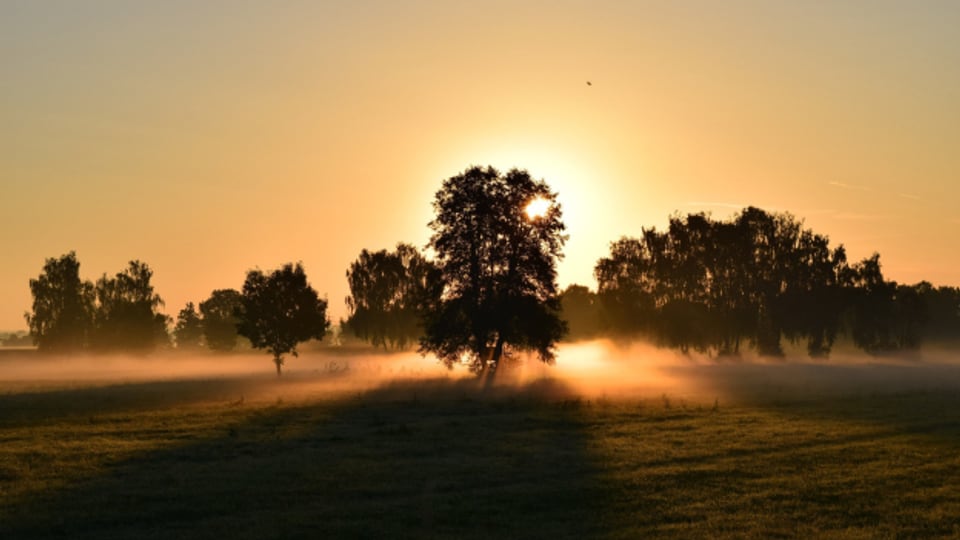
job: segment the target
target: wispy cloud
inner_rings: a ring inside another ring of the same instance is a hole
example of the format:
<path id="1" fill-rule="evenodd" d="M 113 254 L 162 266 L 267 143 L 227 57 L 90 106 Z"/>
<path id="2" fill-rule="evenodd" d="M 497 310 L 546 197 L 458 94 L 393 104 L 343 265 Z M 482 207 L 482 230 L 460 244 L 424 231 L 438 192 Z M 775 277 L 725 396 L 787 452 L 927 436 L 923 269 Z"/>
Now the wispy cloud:
<path id="1" fill-rule="evenodd" d="M 831 186 L 843 189 L 861 191 L 870 192 L 874 191 L 870 187 L 850 184 L 845 183 L 836 181 L 831 181 L 826 183 Z"/>
<path id="2" fill-rule="evenodd" d="M 874 189 L 868 186 L 852 184 L 836 181 L 831 181 L 826 184 L 836 188 L 847 190 L 874 193 L 880 193 L 881 195 L 894 196 L 914 201 L 922 201 L 921 197 L 915 194 L 900 192 L 878 192 Z"/>

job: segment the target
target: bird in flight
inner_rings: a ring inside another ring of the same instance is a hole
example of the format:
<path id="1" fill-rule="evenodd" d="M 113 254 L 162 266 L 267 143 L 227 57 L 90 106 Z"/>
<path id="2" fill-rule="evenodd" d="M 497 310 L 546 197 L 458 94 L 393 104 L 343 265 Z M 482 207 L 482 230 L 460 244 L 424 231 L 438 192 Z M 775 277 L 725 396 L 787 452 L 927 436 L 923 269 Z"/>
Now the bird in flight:
<path id="1" fill-rule="evenodd" d="M 587 86 L 592 86 L 592 82 L 590 81 L 586 81 Z"/>

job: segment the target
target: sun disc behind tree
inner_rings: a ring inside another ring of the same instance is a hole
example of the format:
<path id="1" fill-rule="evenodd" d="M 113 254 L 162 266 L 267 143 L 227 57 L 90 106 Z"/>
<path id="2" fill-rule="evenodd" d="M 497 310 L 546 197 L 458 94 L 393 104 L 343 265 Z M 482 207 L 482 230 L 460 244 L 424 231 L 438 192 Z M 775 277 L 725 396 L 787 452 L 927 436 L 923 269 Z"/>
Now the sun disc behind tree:
<path id="1" fill-rule="evenodd" d="M 524 210 L 527 215 L 528 219 L 534 220 L 535 219 L 544 217 L 547 213 L 550 207 L 551 203 L 549 200 L 541 197 L 536 197 L 527 204 Z"/>
<path id="2" fill-rule="evenodd" d="M 542 362 L 553 363 L 555 356 L 555 345 L 567 328 L 559 314 L 560 305 L 557 293 L 556 266 L 566 239 L 561 207 L 546 182 L 532 178 L 527 171 L 514 169 L 502 174 L 492 167 L 474 167 L 444 181 L 434 200 L 435 218 L 429 225 L 433 232 L 428 246 L 434 250 L 444 290 L 437 305 L 427 312 L 420 352 L 436 354 L 448 367 L 465 362 L 474 372 L 493 374 L 502 359 L 520 351 L 536 352 Z"/>

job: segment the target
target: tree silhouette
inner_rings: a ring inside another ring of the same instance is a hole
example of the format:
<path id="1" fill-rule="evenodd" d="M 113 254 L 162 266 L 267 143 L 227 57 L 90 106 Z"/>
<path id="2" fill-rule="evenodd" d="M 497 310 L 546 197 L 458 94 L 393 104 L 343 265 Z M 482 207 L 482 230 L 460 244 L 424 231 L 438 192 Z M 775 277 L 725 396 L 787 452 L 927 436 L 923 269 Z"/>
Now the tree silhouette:
<path id="1" fill-rule="evenodd" d="M 371 252 L 364 249 L 346 272 L 351 294 L 345 299 L 350 314 L 345 324 L 357 337 L 384 348 L 405 348 L 423 335 L 423 322 L 426 310 L 431 309 L 438 302 L 442 287 L 438 269 L 411 245 L 399 243 L 393 253 L 383 250 Z"/>
<path id="2" fill-rule="evenodd" d="M 601 305 L 601 324 L 605 330 L 615 335 L 636 335 L 649 330 L 655 308 L 654 276 L 650 246 L 652 242 L 625 237 L 611 244 L 609 257 L 601 258 L 595 266 L 594 275 L 598 283 L 598 299 Z"/>
<path id="3" fill-rule="evenodd" d="M 504 356 L 512 350 L 533 350 L 545 362 L 553 362 L 555 344 L 565 331 L 565 325 L 559 316 L 560 308 L 556 283 L 556 264 L 566 238 L 556 195 L 543 180 L 533 180 L 526 171 L 514 169 L 503 175 L 493 168 L 473 167 L 444 181 L 433 202 L 436 217 L 429 225 L 433 232 L 429 244 L 436 254 L 444 286 L 441 302 L 428 316 L 425 336 L 421 341 L 421 351 L 435 354 L 449 366 L 465 360 L 475 372 L 494 372 Z M 532 217 L 525 213 L 526 206 L 537 199 L 548 202 L 544 215 Z"/>
<path id="4" fill-rule="evenodd" d="M 86 346 L 93 323 L 94 299 L 94 288 L 91 282 L 81 280 L 79 276 L 79 264 L 75 252 L 71 251 L 58 259 L 48 258 L 39 277 L 28 281 L 33 299 L 32 312 L 24 314 L 33 340 L 40 351 L 51 352 L 62 352 L 80 350 Z"/>
<path id="5" fill-rule="evenodd" d="M 244 284 L 240 303 L 238 333 L 250 340 L 253 347 L 266 350 L 272 354 L 278 376 L 282 374 L 283 354 L 297 356 L 296 345 L 310 339 L 322 339 L 330 323 L 326 316 L 327 301 L 318 297 L 317 293 L 308 283 L 302 265 L 298 265 L 287 264 L 268 275 L 259 270 L 249 271 Z"/>
<path id="6" fill-rule="evenodd" d="M 601 332 L 600 304 L 596 293 L 584 286 L 571 283 L 560 295 L 562 318 L 567 323 L 569 331 L 567 339 L 578 340 L 596 338 Z"/>
<path id="7" fill-rule="evenodd" d="M 926 323 L 923 329 L 923 337 L 925 341 L 935 341 L 956 346 L 960 340 L 960 288 L 954 287 L 935 287 L 928 282 L 924 281 L 913 286 L 922 301 Z"/>
<path id="8" fill-rule="evenodd" d="M 850 326 L 852 338 L 857 346 L 872 354 L 915 348 L 919 345 L 920 333 L 919 327 L 924 318 L 924 310 L 915 291 L 884 279 L 878 253 L 851 267 L 851 279 L 854 287 L 850 291 L 851 303 Z"/>
<path id="9" fill-rule="evenodd" d="M 105 274 L 96 282 L 95 289 L 97 302 L 92 343 L 93 347 L 102 351 L 120 350 L 138 352 L 146 352 L 169 342 L 167 331 L 168 317 L 156 310 L 163 305 L 163 300 L 154 291 L 151 281 L 153 273 L 147 264 L 134 260 L 129 263 L 128 268 L 111 278 Z"/>
<path id="10" fill-rule="evenodd" d="M 237 326 L 239 322 L 237 312 L 241 306 L 241 293 L 233 289 L 219 289 L 213 291 L 208 299 L 202 302 L 199 307 L 203 318 L 203 332 L 208 348 L 217 351 L 231 351 L 236 347 L 238 336 Z"/>
<path id="11" fill-rule="evenodd" d="M 772 214 L 750 206 L 729 222 L 716 222 L 704 214 L 671 217 L 667 230 L 645 229 L 640 239 L 625 238 L 611 245 L 611 256 L 599 260 L 595 268 L 603 316 L 613 331 L 645 334 L 658 343 L 685 351 L 690 349 L 721 355 L 738 354 L 743 342 L 751 343 L 761 355 L 783 355 L 782 337 L 806 341 L 810 356 L 827 356 L 842 325 L 843 314 L 849 303 L 846 290 L 861 270 L 848 267 L 843 246 L 830 250 L 828 239 L 805 228 L 789 214 Z"/>
<path id="12" fill-rule="evenodd" d="M 174 330 L 174 336 L 176 343 L 177 349 L 195 349 L 200 347 L 203 336 L 203 322 L 192 302 L 188 302 L 183 309 L 179 312 Z"/>

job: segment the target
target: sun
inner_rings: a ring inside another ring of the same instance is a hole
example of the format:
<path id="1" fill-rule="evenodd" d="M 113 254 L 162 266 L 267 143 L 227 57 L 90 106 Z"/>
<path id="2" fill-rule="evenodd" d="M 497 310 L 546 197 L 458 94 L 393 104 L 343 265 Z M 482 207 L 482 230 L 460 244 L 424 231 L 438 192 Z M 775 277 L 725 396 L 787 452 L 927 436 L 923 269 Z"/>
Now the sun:
<path id="1" fill-rule="evenodd" d="M 529 219 L 537 219 L 545 216 L 550 206 L 550 201 L 541 197 L 536 197 L 527 204 L 525 211 Z"/>

